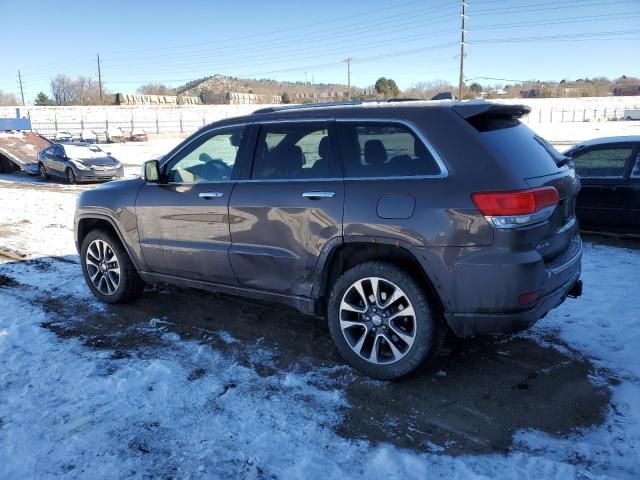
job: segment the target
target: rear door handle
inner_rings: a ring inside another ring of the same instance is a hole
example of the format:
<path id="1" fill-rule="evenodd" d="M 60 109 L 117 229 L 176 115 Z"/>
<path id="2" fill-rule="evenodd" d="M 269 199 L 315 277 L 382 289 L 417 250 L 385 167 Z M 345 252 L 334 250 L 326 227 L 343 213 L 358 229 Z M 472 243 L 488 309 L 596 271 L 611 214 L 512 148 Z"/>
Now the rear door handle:
<path id="1" fill-rule="evenodd" d="M 335 196 L 335 192 L 321 191 L 314 191 L 310 192 L 304 192 L 301 197 L 312 199 L 332 198 Z"/>
<path id="2" fill-rule="evenodd" d="M 205 192 L 199 193 L 199 197 L 205 199 L 207 199 L 220 198 L 224 196 L 224 192 L 216 192 L 210 191 L 212 192 Z"/>

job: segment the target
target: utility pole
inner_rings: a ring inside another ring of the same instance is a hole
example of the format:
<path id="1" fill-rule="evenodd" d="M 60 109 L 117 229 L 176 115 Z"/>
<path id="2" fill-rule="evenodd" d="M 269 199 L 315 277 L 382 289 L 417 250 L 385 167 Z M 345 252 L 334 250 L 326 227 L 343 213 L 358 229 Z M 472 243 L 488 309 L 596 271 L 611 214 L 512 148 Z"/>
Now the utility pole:
<path id="1" fill-rule="evenodd" d="M 102 105 L 103 101 L 103 89 L 101 76 L 101 72 L 100 59 L 99 54 L 97 54 L 98 78 L 99 84 L 99 94 L 100 102 Z"/>
<path id="2" fill-rule="evenodd" d="M 20 89 L 22 104 L 22 106 L 25 106 L 24 93 L 23 88 L 23 84 L 20 70 L 18 70 L 18 77 Z"/>
<path id="3" fill-rule="evenodd" d="M 348 83 L 348 87 L 347 98 L 349 102 L 351 99 L 351 66 L 352 58 L 350 57 L 345 60 L 347 64 Z"/>
<path id="4" fill-rule="evenodd" d="M 460 61 L 459 84 L 459 94 L 458 96 L 459 100 L 462 100 L 463 92 L 464 74 L 465 40 L 465 30 L 466 8 L 467 7 L 466 0 L 462 0 L 461 23 L 461 28 Z"/>

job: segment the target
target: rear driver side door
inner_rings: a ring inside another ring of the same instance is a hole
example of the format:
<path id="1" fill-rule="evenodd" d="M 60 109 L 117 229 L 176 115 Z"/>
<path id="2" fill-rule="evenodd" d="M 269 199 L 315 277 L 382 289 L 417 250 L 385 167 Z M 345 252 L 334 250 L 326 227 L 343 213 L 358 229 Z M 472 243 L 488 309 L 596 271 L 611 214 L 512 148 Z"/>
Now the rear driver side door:
<path id="1" fill-rule="evenodd" d="M 147 267 L 151 272 L 213 283 L 235 284 L 236 280 L 230 265 L 228 255 L 230 244 L 228 204 L 245 146 L 247 125 L 229 126 L 202 133 L 174 154 L 162 165 L 160 183 L 144 183 L 137 197 L 136 208 L 140 246 Z"/>
<path id="2" fill-rule="evenodd" d="M 229 257 L 239 284 L 248 288 L 279 293 L 287 295 L 309 297 L 313 287 L 315 271 L 320 255 L 342 239 L 344 187 L 341 169 L 338 162 L 333 122 L 327 120 L 301 121 L 276 122 L 259 125 L 252 169 L 245 179 L 239 181 L 233 192 L 230 204 L 230 225 L 232 241 Z"/>

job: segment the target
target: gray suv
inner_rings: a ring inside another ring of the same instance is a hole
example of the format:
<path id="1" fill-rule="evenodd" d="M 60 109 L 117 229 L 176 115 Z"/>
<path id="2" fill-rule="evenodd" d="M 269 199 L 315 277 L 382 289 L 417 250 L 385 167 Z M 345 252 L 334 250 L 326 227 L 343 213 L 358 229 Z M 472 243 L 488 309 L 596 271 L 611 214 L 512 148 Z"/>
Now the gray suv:
<path id="1" fill-rule="evenodd" d="M 97 298 L 109 303 L 124 302 L 141 294 L 145 282 L 166 282 L 288 304 L 307 314 L 326 316 L 336 348 L 351 365 L 374 378 L 391 379 L 410 373 L 435 352 L 444 331 L 450 329 L 460 336 L 513 332 L 527 328 L 568 297 L 582 294 L 580 278 L 582 247 L 574 211 L 580 184 L 569 160 L 518 120 L 528 112 L 527 107 L 479 102 L 376 102 L 270 108 L 205 126 L 158 161 L 146 162 L 142 178 L 112 182 L 80 194 L 75 221 L 75 236 L 86 282 Z"/>

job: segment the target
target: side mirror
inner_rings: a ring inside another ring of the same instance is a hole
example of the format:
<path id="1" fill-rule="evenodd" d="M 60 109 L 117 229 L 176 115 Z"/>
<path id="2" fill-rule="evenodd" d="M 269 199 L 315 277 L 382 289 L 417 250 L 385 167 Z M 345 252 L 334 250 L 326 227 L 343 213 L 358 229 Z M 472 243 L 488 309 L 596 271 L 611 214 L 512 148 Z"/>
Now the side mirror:
<path id="1" fill-rule="evenodd" d="M 160 169 L 158 160 L 151 160 L 143 163 L 143 177 L 146 182 L 155 183 L 159 182 L 160 178 Z"/>

